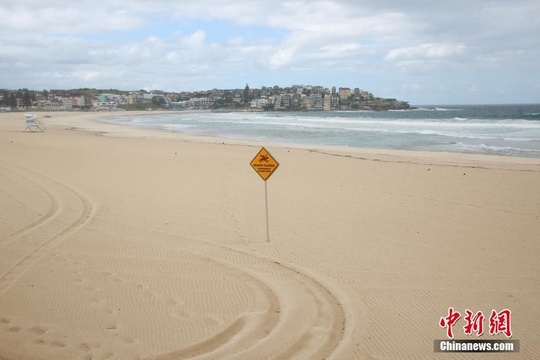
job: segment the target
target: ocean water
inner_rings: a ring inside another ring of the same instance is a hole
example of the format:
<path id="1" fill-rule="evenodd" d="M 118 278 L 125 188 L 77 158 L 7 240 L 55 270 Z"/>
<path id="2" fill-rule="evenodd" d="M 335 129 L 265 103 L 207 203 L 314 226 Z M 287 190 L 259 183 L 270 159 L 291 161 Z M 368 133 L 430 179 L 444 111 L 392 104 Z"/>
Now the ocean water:
<path id="1" fill-rule="evenodd" d="M 288 144 L 338 146 L 361 148 L 386 149 L 420 151 L 438 151 L 540 158 L 540 103 L 530 105 L 474 105 L 452 106 L 416 106 L 415 110 L 389 111 L 269 112 L 205 112 L 197 113 L 181 112 L 159 112 L 142 115 L 130 115 L 125 113 L 111 118 L 105 121 L 130 126 L 156 128 L 166 131 L 234 139 L 271 141 Z"/>

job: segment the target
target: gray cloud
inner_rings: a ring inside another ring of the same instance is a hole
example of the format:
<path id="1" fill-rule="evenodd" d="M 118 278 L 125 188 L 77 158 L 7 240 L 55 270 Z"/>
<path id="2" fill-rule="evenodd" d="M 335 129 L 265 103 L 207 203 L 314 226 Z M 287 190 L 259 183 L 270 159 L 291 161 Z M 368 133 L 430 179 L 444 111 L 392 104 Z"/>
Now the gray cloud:
<path id="1" fill-rule="evenodd" d="M 211 0 L 172 3 L 164 0 L 144 1 L 109 1 L 99 6 L 93 1 L 80 1 L 72 4 L 57 0 L 46 1 L 24 1 L 0 6 L 0 87 L 18 88 L 91 87 L 113 87 L 131 89 L 158 87 L 168 90 L 196 90 L 217 87 L 237 87 L 249 82 L 253 86 L 276 84 L 287 85 L 293 82 L 316 83 L 327 86 L 361 86 L 382 96 L 397 97 L 414 102 L 466 102 L 533 101 L 540 98 L 536 67 L 540 60 L 539 1 L 458 1 L 451 2 L 413 1 L 313 1 L 303 0 L 279 2 L 236 0 L 227 1 Z M 223 39 L 215 28 L 206 26 L 214 22 L 234 25 L 229 36 Z M 274 31 L 271 36 L 263 34 L 264 28 Z M 245 36 L 244 29 L 251 31 L 252 36 Z M 510 93 L 493 89 L 513 89 Z"/>

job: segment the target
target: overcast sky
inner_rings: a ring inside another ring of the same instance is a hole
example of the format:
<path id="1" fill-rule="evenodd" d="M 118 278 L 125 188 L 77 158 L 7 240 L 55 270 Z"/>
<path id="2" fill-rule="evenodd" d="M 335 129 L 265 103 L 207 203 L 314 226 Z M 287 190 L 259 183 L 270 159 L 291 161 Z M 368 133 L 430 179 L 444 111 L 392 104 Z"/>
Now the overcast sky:
<path id="1" fill-rule="evenodd" d="M 3 2 L 0 6 L 0 88 L 18 89 L 101 88 L 188 91 L 251 87 L 300 84 L 358 88 L 370 91 L 377 96 L 397 98 L 415 104 L 540 103 L 540 0 L 457 0 L 449 1 L 427 0 L 299 0 L 295 1 L 219 0 L 176 1 L 156 0 L 106 1 L 20 0 Z"/>

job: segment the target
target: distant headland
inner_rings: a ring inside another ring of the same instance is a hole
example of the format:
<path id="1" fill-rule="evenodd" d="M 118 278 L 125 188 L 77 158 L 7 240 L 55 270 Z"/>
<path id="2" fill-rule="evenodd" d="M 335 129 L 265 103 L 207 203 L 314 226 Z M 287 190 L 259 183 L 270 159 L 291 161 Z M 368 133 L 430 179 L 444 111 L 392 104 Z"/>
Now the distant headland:
<path id="1" fill-rule="evenodd" d="M 358 88 L 338 87 L 326 88 L 321 86 L 303 85 L 293 85 L 289 87 L 272 86 L 274 87 L 251 88 L 247 85 L 242 89 L 216 89 L 192 92 L 169 92 L 158 90 L 147 91 L 143 90 L 128 91 L 113 89 L 95 89 L 85 88 L 65 90 L 61 89 L 45 89 L 40 91 L 24 89 L 14 90 L 0 89 L 0 111 L 19 111 L 28 110 L 63 111 L 78 110 L 89 111 L 164 110 L 175 110 L 202 109 L 218 111 L 324 111 L 341 110 L 348 111 L 363 110 L 378 111 L 411 109 L 409 102 L 388 98 L 376 97 L 370 92 Z"/>

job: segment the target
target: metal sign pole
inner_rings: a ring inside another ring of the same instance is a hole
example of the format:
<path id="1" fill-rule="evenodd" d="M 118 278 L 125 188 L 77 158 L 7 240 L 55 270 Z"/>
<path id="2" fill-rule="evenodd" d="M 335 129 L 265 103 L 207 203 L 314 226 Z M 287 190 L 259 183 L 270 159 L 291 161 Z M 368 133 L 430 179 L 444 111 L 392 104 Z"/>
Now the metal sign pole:
<path id="1" fill-rule="evenodd" d="M 263 146 L 253 160 L 249 163 L 252 167 L 259 175 L 265 183 L 265 193 L 266 227 L 267 242 L 270 242 L 269 233 L 269 225 L 268 204 L 267 185 L 266 181 L 270 176 L 277 168 L 279 164 L 266 150 Z"/>
<path id="2" fill-rule="evenodd" d="M 266 226 L 267 242 L 270 242 L 269 235 L 269 223 L 268 208 L 268 204 L 267 185 L 267 181 L 264 181 L 265 187 L 265 197 L 266 215 Z"/>

